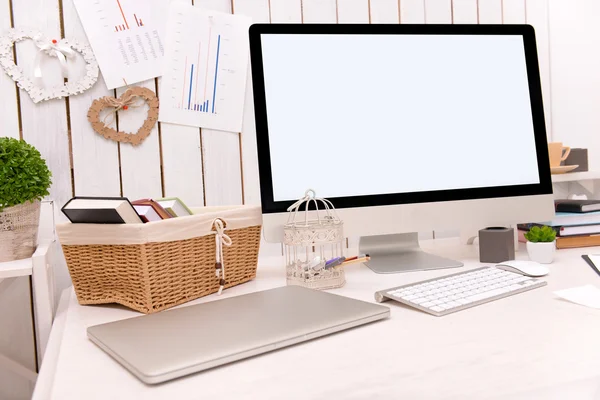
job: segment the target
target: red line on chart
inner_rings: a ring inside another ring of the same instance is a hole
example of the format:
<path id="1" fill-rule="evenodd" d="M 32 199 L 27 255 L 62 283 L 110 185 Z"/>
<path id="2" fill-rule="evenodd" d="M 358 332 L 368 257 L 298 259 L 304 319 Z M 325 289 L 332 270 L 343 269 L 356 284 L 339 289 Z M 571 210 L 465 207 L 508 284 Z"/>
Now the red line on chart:
<path id="1" fill-rule="evenodd" d="M 118 5 L 124 21 L 127 28 L 128 30 L 129 28 L 129 26 L 125 16 L 119 0 L 116 0 Z"/>
<path id="2" fill-rule="evenodd" d="M 203 100 L 204 102 L 207 100 L 206 95 L 207 82 L 208 68 L 209 55 L 210 51 L 211 33 L 212 27 L 209 27 L 209 32 L 208 36 L 209 38 L 207 50 L 207 59 L 206 66 L 205 79 L 204 92 L 204 96 Z"/>
<path id="3" fill-rule="evenodd" d="M 135 13 L 134 12 L 134 17 L 136 21 L 137 26 L 139 27 L 140 25 L 140 23 Z"/>
<path id="4" fill-rule="evenodd" d="M 184 72 L 184 77 L 182 87 L 182 104 L 184 103 L 185 89 L 185 84 L 187 73 L 187 55 L 186 58 Z"/>
<path id="5" fill-rule="evenodd" d="M 198 84 L 199 69 L 201 68 L 199 67 L 200 61 L 201 43 L 200 41 L 199 43 L 198 54 L 198 58 L 196 74 L 196 88 L 194 98 L 194 104 L 197 104 L 197 100 Z"/>

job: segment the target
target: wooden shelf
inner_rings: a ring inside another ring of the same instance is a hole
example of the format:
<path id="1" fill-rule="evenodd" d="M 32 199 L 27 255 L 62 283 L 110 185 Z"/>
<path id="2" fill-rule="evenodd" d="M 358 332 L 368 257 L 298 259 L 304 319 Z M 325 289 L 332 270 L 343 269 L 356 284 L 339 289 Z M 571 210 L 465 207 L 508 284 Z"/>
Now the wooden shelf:
<path id="1" fill-rule="evenodd" d="M 587 171 L 583 172 L 579 172 L 560 174 L 552 175 L 552 183 L 568 182 L 600 179 L 600 172 L 592 171 Z"/>
<path id="2" fill-rule="evenodd" d="M 24 276 L 28 276 L 32 274 L 32 267 L 33 265 L 31 257 L 26 259 L 0 263 L 0 279 L 10 278 Z"/>

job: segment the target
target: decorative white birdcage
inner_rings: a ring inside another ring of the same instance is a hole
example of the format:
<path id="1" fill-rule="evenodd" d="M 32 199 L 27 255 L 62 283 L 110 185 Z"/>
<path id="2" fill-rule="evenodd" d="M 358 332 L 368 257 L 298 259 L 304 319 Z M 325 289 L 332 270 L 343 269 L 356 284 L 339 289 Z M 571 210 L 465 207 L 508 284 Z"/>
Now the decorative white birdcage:
<path id="1" fill-rule="evenodd" d="M 343 256 L 345 239 L 343 233 L 343 223 L 338 216 L 333 205 L 329 200 L 317 197 L 314 190 L 310 189 L 305 192 L 305 196 L 288 208 L 289 216 L 284 228 L 284 240 L 287 280 L 287 285 L 299 285 L 315 289 L 328 289 L 340 287 L 345 284 L 345 276 L 343 268 L 335 262 Z M 314 207 L 310 210 L 311 202 Z"/>

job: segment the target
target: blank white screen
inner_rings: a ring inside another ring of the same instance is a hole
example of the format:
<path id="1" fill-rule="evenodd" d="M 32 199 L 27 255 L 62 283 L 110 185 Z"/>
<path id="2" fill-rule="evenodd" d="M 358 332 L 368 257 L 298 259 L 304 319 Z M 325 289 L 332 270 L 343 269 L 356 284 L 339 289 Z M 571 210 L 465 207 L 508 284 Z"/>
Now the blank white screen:
<path id="1" fill-rule="evenodd" d="M 261 36 L 274 201 L 298 199 L 310 187 L 321 197 L 336 197 L 540 183 L 539 178 L 523 41 L 521 36 L 487 35 L 322 35 L 265 34 Z"/>

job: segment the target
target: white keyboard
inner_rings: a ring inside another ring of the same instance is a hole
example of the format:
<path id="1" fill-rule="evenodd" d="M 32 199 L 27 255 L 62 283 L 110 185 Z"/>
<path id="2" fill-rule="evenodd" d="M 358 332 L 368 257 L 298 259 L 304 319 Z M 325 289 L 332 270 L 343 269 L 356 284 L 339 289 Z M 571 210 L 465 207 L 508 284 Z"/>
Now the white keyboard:
<path id="1" fill-rule="evenodd" d="M 526 291 L 545 286 L 547 282 L 500 269 L 495 267 L 485 267 L 459 273 L 376 292 L 375 297 L 376 301 L 380 303 L 389 300 L 394 300 L 434 315 L 441 316 Z"/>

